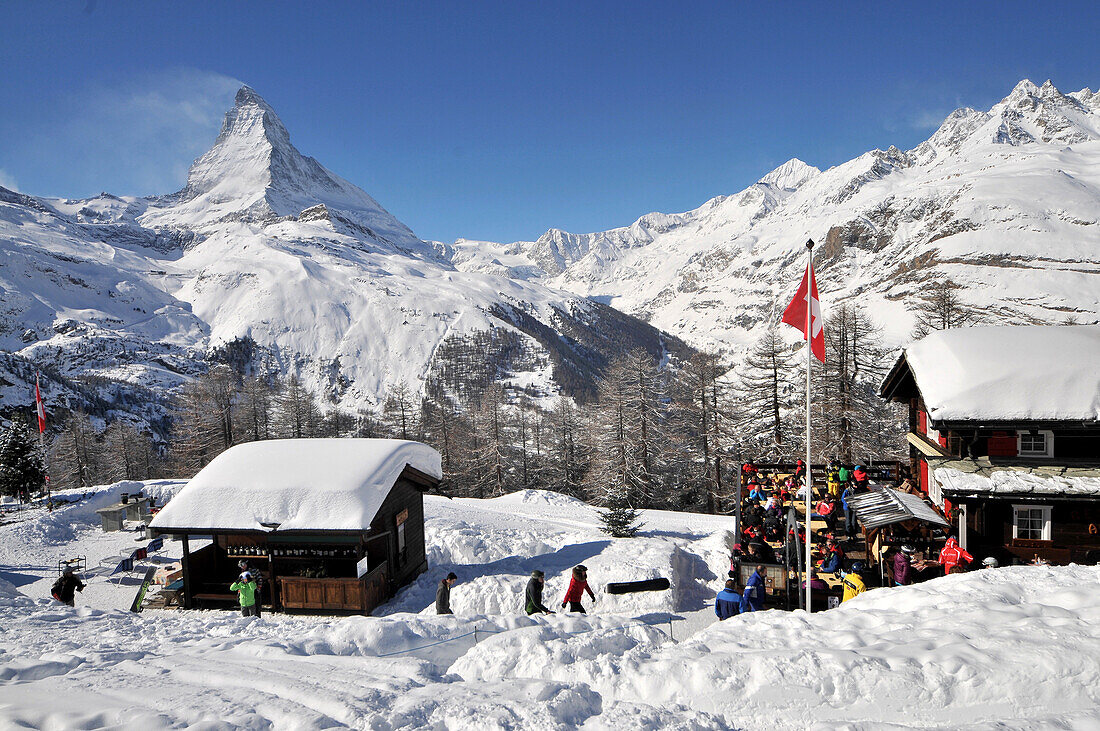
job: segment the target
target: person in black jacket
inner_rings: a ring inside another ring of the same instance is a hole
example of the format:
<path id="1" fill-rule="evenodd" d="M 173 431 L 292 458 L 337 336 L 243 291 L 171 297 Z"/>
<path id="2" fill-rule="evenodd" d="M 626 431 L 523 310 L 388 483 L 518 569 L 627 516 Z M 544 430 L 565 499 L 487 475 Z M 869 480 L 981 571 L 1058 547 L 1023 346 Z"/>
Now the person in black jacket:
<path id="1" fill-rule="evenodd" d="M 436 600 L 436 610 L 437 614 L 453 614 L 449 603 L 450 589 L 457 580 L 457 575 L 451 572 L 441 581 L 437 589 Z"/>
<path id="2" fill-rule="evenodd" d="M 536 569 L 532 572 L 532 576 L 527 585 L 525 599 L 525 610 L 528 615 L 536 613 L 543 613 L 550 614 L 554 612 L 547 608 L 542 602 L 542 593 L 544 586 L 544 572 Z"/>
<path id="3" fill-rule="evenodd" d="M 62 576 L 56 581 L 51 590 L 52 596 L 57 600 L 70 606 L 75 606 L 75 591 L 83 591 L 86 585 L 77 578 L 70 567 L 66 567 Z"/>

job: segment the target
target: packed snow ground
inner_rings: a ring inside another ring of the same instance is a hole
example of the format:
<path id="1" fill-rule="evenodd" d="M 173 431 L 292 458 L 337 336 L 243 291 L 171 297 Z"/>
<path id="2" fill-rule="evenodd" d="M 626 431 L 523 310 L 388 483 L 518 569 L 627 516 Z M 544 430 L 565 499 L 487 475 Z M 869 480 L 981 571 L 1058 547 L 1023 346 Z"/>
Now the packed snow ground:
<path id="1" fill-rule="evenodd" d="M 531 491 L 490 500 L 426 499 L 429 571 L 374 617 L 265 616 L 245 619 L 229 611 L 126 611 L 136 587 L 94 578 L 71 610 L 46 598 L 58 558 L 85 552 L 90 561 L 137 546 L 132 534 L 101 534 L 94 520 L 93 503 L 110 502 L 122 488 L 112 485 L 85 502 L 50 514 L 31 510 L 0 526 L 0 727 L 67 728 L 267 728 L 682 728 L 1100 728 L 1100 567 L 1016 567 L 951 576 L 913 587 L 872 591 L 835 610 L 813 615 L 772 611 L 715 623 L 709 605 L 726 569 L 727 518 L 647 511 L 642 538 L 613 540 L 600 533 L 594 509 L 561 495 Z M 534 567 L 547 571 L 546 604 L 559 604 L 570 568 L 580 561 L 587 565 L 598 596 L 587 617 L 561 614 L 529 619 L 520 610 L 523 585 Z M 675 590 L 620 597 L 604 595 L 603 584 L 658 575 L 670 576 Z M 451 595 L 456 616 L 437 617 L 431 608 L 436 583 L 450 569 L 461 576 Z M 160 483 L 166 495 L 179 485 Z"/>

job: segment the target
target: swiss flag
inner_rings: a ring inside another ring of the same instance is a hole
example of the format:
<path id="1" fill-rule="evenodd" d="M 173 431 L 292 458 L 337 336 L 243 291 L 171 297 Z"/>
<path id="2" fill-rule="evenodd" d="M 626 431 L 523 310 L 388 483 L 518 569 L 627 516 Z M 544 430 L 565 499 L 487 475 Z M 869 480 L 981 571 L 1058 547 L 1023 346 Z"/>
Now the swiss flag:
<path id="1" fill-rule="evenodd" d="M 40 433 L 44 432 L 46 427 L 46 417 L 43 403 L 40 392 L 39 383 L 39 377 L 36 372 L 36 388 L 35 393 L 36 405 L 36 409 L 38 421 L 38 425 Z"/>
<path id="2" fill-rule="evenodd" d="M 782 322 L 789 324 L 803 332 L 805 339 L 809 339 L 813 355 L 821 362 L 825 363 L 825 348 L 822 318 L 817 286 L 812 263 L 809 263 L 799 288 L 793 299 L 784 312 Z M 807 325 L 807 306 L 811 315 L 810 333 L 806 333 Z"/>

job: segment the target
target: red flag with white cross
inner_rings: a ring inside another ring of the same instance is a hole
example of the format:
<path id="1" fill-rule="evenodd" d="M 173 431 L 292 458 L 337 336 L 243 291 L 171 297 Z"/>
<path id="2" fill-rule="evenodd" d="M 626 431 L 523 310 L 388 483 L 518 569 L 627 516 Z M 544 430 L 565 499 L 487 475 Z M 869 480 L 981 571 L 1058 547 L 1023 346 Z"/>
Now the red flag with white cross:
<path id="1" fill-rule="evenodd" d="M 799 329 L 810 342 L 812 353 L 820 362 L 825 363 L 825 350 L 823 324 L 817 286 L 812 262 L 807 267 L 797 293 L 784 312 L 782 321 Z"/>

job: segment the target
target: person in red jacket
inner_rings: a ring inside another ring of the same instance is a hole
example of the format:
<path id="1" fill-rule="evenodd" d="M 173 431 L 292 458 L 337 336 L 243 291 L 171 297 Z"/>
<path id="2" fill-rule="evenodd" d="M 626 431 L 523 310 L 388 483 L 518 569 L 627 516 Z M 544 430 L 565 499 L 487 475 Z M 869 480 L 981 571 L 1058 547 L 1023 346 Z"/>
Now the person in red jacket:
<path id="1" fill-rule="evenodd" d="M 569 611 L 573 612 L 586 613 L 581 603 L 583 598 L 583 594 L 586 590 L 594 603 L 595 596 L 588 584 L 587 579 L 587 568 L 583 565 L 579 565 L 573 568 L 571 580 L 562 603 L 564 609 L 569 604 Z"/>
<path id="2" fill-rule="evenodd" d="M 955 572 L 955 569 L 964 562 L 968 564 L 973 561 L 973 557 L 958 545 L 956 538 L 953 536 L 949 536 L 945 545 L 939 555 L 939 563 L 943 565 L 945 575 Z"/>

